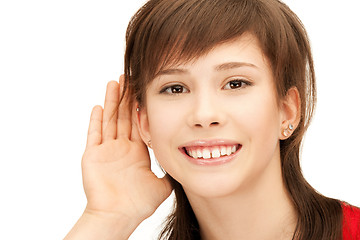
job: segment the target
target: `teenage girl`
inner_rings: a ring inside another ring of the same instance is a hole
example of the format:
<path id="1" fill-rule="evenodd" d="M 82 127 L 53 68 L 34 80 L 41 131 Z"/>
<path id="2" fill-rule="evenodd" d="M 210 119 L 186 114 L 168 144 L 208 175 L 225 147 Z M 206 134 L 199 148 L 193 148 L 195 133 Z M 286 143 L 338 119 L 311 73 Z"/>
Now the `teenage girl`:
<path id="1" fill-rule="evenodd" d="M 194 239 L 213 240 L 217 239 L 272 240 L 317 240 L 360 239 L 360 210 L 341 201 L 323 196 L 314 190 L 304 178 L 301 171 L 299 161 L 301 143 L 312 116 L 316 98 L 316 88 L 313 61 L 306 31 L 297 16 L 283 3 L 277 0 L 150 0 L 132 17 L 126 34 L 125 73 L 118 82 L 113 81 L 108 84 L 104 108 L 97 106 L 92 111 L 88 134 L 87 145 L 82 161 L 83 181 L 88 203 L 83 214 L 65 239 L 127 239 L 142 221 L 152 215 L 157 207 L 175 190 L 176 203 L 159 238 L 164 239 Z M 150 161 L 147 147 L 152 148 L 157 160 L 166 173 L 165 177 L 159 179 L 150 171 Z"/>

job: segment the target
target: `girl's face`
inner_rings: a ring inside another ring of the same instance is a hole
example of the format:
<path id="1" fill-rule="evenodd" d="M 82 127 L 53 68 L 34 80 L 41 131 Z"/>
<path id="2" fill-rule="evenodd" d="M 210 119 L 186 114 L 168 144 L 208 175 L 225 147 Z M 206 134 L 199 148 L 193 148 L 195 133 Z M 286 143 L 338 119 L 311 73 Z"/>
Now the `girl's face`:
<path id="1" fill-rule="evenodd" d="M 234 41 L 219 45 L 208 53 L 192 62 L 169 67 L 160 72 L 149 85 L 146 95 L 146 108 L 141 110 L 139 117 L 141 134 L 144 141 L 151 140 L 155 156 L 165 171 L 181 184 L 186 192 L 205 197 L 216 197 L 228 195 L 235 191 L 248 188 L 261 179 L 269 180 L 280 177 L 279 139 L 281 138 L 281 130 L 284 129 L 285 115 L 278 102 L 271 69 L 255 38 L 249 33 Z"/>

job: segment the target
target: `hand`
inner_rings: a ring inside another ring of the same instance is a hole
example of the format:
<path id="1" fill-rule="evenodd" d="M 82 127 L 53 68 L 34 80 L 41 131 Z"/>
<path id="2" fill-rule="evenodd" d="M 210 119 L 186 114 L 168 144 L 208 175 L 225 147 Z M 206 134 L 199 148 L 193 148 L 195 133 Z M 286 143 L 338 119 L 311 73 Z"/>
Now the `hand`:
<path id="1" fill-rule="evenodd" d="M 126 216 L 130 218 L 139 218 L 139 223 L 146 218 L 150 216 L 165 199 L 170 195 L 172 188 L 170 183 L 167 177 L 159 178 L 150 170 L 150 157 L 146 146 L 140 137 L 136 124 L 134 111 L 134 107 L 130 106 L 128 97 L 126 95 L 119 106 L 119 98 L 123 83 L 124 77 L 120 76 L 120 84 L 115 81 L 108 82 L 103 110 L 101 106 L 95 106 L 92 110 L 88 133 L 86 149 L 82 161 L 83 183 L 88 203 L 85 212 L 93 214 L 97 214 L 113 216 Z"/>

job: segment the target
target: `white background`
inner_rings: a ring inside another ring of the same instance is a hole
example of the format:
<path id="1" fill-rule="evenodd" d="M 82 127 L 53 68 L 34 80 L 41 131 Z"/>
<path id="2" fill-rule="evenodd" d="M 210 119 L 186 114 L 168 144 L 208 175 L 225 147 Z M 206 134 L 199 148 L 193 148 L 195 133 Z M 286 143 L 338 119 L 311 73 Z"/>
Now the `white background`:
<path id="1" fill-rule="evenodd" d="M 122 74 L 125 31 L 129 19 L 145 0 L 119 1 L 95 1 L 73 0 L 54 1 L 44 0 L 13 0 L 0 2 L 0 195 L 0 239 L 62 239 L 71 228 L 84 209 L 86 202 L 82 187 L 80 163 L 85 144 L 89 117 L 92 106 L 102 104 L 107 81 L 118 78 Z M 302 165 L 305 176 L 316 189 L 325 195 L 341 199 L 360 206 L 360 159 L 359 155 L 360 135 L 360 76 L 360 60 L 359 8 L 356 0 L 330 1 L 286 0 L 303 21 L 308 31 L 313 48 L 318 80 L 318 107 L 313 123 L 306 137 Z M 153 217 L 143 223 L 130 239 L 155 239 L 157 227 L 167 213 L 171 202 L 171 198 Z"/>

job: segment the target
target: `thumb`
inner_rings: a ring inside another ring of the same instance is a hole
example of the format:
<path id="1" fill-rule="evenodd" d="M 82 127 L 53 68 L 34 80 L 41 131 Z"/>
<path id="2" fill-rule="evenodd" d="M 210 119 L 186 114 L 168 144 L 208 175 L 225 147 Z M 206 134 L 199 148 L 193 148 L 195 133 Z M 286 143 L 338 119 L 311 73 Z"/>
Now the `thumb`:
<path id="1" fill-rule="evenodd" d="M 171 193 L 174 188 L 174 183 L 177 181 L 175 180 L 167 173 L 166 173 L 164 177 L 160 178 L 160 179 L 163 183 L 165 187 L 165 193 L 166 197 L 169 197 Z"/>

